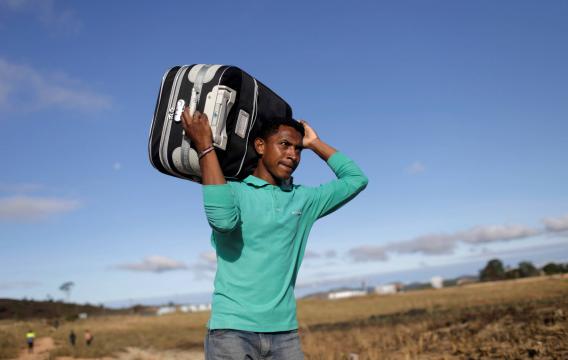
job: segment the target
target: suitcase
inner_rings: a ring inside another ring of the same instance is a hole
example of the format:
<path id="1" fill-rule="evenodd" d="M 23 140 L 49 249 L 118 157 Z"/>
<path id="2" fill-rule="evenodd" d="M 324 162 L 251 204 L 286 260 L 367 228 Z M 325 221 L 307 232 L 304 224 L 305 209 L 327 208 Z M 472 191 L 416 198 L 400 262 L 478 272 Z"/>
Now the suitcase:
<path id="1" fill-rule="evenodd" d="M 225 178 L 229 180 L 240 180 L 253 173 L 258 160 L 253 143 L 256 134 L 263 123 L 279 119 L 292 118 L 292 109 L 283 99 L 259 81 L 237 67 L 225 65 L 194 64 L 174 67 L 167 71 L 163 76 L 156 104 L 150 132 L 148 149 L 150 161 L 157 170 L 168 175 L 201 183 L 201 174 L 197 152 L 190 140 L 184 133 L 181 121 L 181 114 L 185 106 L 189 106 L 191 114 L 196 110 L 207 114 L 212 130 L 214 146 Z"/>

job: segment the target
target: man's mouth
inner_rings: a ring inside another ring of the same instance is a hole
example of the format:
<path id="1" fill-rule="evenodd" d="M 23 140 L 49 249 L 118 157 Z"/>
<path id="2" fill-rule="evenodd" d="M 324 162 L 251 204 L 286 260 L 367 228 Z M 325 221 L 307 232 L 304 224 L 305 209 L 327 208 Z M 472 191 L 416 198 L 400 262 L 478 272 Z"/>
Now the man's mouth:
<path id="1" fill-rule="evenodd" d="M 281 166 L 286 168 L 292 171 L 296 168 L 293 165 L 285 163 L 279 163 L 280 166 L 281 164 Z"/>

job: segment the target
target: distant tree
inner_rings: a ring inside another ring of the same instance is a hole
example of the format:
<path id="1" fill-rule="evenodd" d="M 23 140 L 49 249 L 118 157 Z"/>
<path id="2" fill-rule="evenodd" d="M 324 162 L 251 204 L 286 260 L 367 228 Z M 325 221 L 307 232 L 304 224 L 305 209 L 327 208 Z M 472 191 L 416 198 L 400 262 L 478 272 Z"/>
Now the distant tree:
<path id="1" fill-rule="evenodd" d="M 518 268 L 520 277 L 524 278 L 527 277 L 539 276 L 539 271 L 531 262 L 527 261 L 522 261 L 524 262 L 520 262 Z"/>
<path id="2" fill-rule="evenodd" d="M 498 259 L 491 259 L 487 264 L 480 272 L 480 281 L 491 281 L 502 280 L 506 278 L 505 270 L 502 261 Z"/>
<path id="3" fill-rule="evenodd" d="M 505 275 L 506 279 L 517 279 L 521 277 L 521 275 L 519 269 L 513 268 L 506 270 Z"/>
<path id="4" fill-rule="evenodd" d="M 59 291 L 60 290 L 66 294 L 67 303 L 68 302 L 69 302 L 71 290 L 75 284 L 73 282 L 69 281 L 64 283 L 59 287 Z"/>
<path id="5" fill-rule="evenodd" d="M 546 264 L 542 269 L 547 275 L 560 274 L 565 272 L 565 266 L 562 264 L 551 263 L 553 262 Z"/>

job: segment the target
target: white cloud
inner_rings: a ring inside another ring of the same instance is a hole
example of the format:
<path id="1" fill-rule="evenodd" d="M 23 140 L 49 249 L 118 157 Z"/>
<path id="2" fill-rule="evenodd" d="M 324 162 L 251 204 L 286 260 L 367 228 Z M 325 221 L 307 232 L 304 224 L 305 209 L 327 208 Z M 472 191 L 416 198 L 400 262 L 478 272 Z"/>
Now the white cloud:
<path id="1" fill-rule="evenodd" d="M 306 250 L 304 254 L 304 259 L 313 259 L 320 258 L 321 256 L 320 254 L 315 251 L 311 250 Z"/>
<path id="2" fill-rule="evenodd" d="M 82 29 L 82 24 L 78 17 L 72 10 L 56 7 L 54 0 L 0 0 L 0 9 L 4 8 L 9 12 L 22 14 L 30 18 L 33 18 L 39 21 L 48 29 L 53 32 L 69 34 L 76 34 Z"/>
<path id="3" fill-rule="evenodd" d="M 195 279 L 200 280 L 204 278 L 212 278 L 215 273 L 217 266 L 217 257 L 215 251 L 209 251 L 200 254 L 198 261 L 190 265 L 189 265 L 188 269 L 192 271 Z"/>
<path id="4" fill-rule="evenodd" d="M 433 234 L 423 235 L 409 240 L 397 242 L 380 246 L 369 245 L 361 246 L 349 250 L 348 254 L 354 262 L 375 261 L 387 261 L 389 253 L 408 254 L 436 255 L 451 254 L 459 243 L 473 244 L 474 245 L 510 241 L 538 235 L 543 232 L 520 225 L 490 225 L 488 226 L 479 226 L 463 231 L 447 234 Z"/>
<path id="5" fill-rule="evenodd" d="M 187 266 L 182 262 L 171 259 L 167 257 L 155 255 L 147 257 L 141 262 L 137 263 L 123 264 L 115 267 L 124 270 L 136 271 L 141 272 L 148 272 L 161 273 L 169 271 L 182 270 L 187 269 Z"/>
<path id="6" fill-rule="evenodd" d="M 425 171 L 426 169 L 426 167 L 421 162 L 417 161 L 413 163 L 406 168 L 406 172 L 413 175 L 421 173 Z"/>
<path id="7" fill-rule="evenodd" d="M 568 231 L 568 214 L 563 216 L 555 218 L 546 218 L 542 220 L 545 225 L 546 230 L 550 232 L 557 232 Z"/>
<path id="8" fill-rule="evenodd" d="M 366 245 L 360 246 L 349 250 L 349 255 L 355 262 L 376 261 L 384 261 L 388 260 L 388 258 L 385 247 L 381 246 Z"/>
<path id="9" fill-rule="evenodd" d="M 430 235 L 425 235 L 406 241 L 391 244 L 385 247 L 385 251 L 394 252 L 405 254 L 418 253 L 429 255 L 449 254 L 455 249 L 456 237 L 450 234 L 428 234 Z"/>
<path id="10" fill-rule="evenodd" d="M 337 256 L 337 252 L 334 250 L 329 250 L 324 253 L 324 257 L 328 259 L 335 258 Z"/>
<path id="11" fill-rule="evenodd" d="M 467 243 L 473 244 L 497 242 L 520 239 L 537 235 L 541 232 L 521 225 L 494 225 L 492 226 L 481 226 L 473 228 L 465 232 L 456 234 L 457 238 Z"/>
<path id="12" fill-rule="evenodd" d="M 0 58 L 0 108 L 12 111 L 38 111 L 46 108 L 53 107 L 69 110 L 94 111 L 110 108 L 111 103 L 110 98 L 86 89 L 84 85 L 64 74 L 45 74 L 27 65 L 15 64 Z"/>
<path id="13" fill-rule="evenodd" d="M 337 256 L 337 252 L 334 250 L 330 250 L 319 252 L 312 250 L 306 250 L 304 254 L 304 259 L 319 259 L 323 258 L 330 259 L 334 258 Z"/>
<path id="14" fill-rule="evenodd" d="M 0 220 L 33 220 L 45 218 L 49 216 L 74 210 L 78 208 L 80 204 L 77 200 L 62 199 L 58 198 L 22 196 L 14 196 L 0 199 Z"/>

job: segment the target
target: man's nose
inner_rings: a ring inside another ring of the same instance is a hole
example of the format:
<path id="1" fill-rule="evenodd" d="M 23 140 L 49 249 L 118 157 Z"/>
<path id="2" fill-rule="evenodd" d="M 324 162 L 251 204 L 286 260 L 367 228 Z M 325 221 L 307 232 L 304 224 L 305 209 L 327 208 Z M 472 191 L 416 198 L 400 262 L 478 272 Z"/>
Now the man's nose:
<path id="1" fill-rule="evenodd" d="M 297 152 L 293 148 L 289 148 L 287 154 L 288 157 L 295 162 L 298 162 L 299 157 Z"/>

